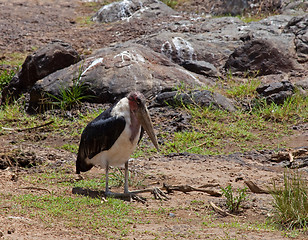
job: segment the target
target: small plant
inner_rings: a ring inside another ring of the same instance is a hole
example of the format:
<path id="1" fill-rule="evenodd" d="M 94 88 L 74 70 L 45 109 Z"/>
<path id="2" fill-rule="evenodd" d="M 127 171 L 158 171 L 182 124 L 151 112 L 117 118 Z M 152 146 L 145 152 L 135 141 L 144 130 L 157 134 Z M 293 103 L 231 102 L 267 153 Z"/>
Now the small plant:
<path id="1" fill-rule="evenodd" d="M 8 70 L 5 69 L 2 73 L 1 71 L 0 78 L 0 91 L 2 91 L 5 86 L 8 85 L 11 80 L 15 74 L 17 70 L 16 69 Z"/>
<path id="2" fill-rule="evenodd" d="M 242 189 L 238 189 L 237 192 L 238 192 L 237 196 L 235 196 L 231 185 L 226 186 L 228 187 L 222 188 L 221 188 L 223 196 L 226 198 L 226 204 L 228 208 L 231 213 L 235 213 L 238 212 L 240 207 L 241 207 L 241 203 L 247 199 L 247 187 L 246 187 Z"/>
<path id="3" fill-rule="evenodd" d="M 259 80 L 255 78 L 248 78 L 247 82 L 246 82 L 242 84 L 233 84 L 228 83 L 231 85 L 230 89 L 229 89 L 226 91 L 228 96 L 233 98 L 242 99 L 247 98 L 251 98 L 255 97 L 256 93 L 256 89 L 260 84 L 260 80 Z"/>
<path id="4" fill-rule="evenodd" d="M 69 110 L 76 106 L 80 105 L 83 100 L 89 99 L 95 97 L 91 95 L 85 95 L 86 89 L 87 91 L 87 87 L 82 81 L 81 83 L 82 72 L 82 68 L 80 67 L 78 75 L 78 77 L 73 79 L 73 85 L 69 87 L 64 87 L 60 88 L 60 96 L 57 96 L 47 93 L 47 95 L 55 100 L 54 102 L 49 102 L 54 106 L 56 106 L 63 110 Z"/>
<path id="5" fill-rule="evenodd" d="M 287 227 L 288 229 L 301 228 L 307 229 L 308 225 L 308 186 L 307 179 L 304 179 L 298 170 L 293 171 L 285 171 L 283 181 L 283 187 L 277 187 L 275 182 L 273 182 L 273 188 L 271 192 L 274 199 L 274 214 L 273 221 Z"/>

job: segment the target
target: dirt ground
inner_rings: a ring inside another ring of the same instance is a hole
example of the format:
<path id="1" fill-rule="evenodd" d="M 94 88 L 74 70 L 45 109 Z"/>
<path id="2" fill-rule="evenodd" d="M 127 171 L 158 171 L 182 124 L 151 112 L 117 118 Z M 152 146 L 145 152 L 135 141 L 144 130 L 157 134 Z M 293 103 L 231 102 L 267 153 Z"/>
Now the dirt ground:
<path id="1" fill-rule="evenodd" d="M 115 42 L 124 41 L 137 37 L 144 32 L 143 27 L 131 29 L 117 23 L 109 24 L 86 23 L 86 17 L 93 11 L 93 7 L 71 0 L 0 0 L 0 58 L 9 60 L 12 53 L 30 53 L 54 39 L 59 39 L 69 42 L 79 53 L 86 54 Z M 197 236 L 201 239 L 290 239 L 279 230 L 251 229 L 243 227 L 218 227 L 219 224 L 238 222 L 241 226 L 253 222 L 262 222 L 267 218 L 272 206 L 272 197 L 268 194 L 257 194 L 249 192 L 250 201 L 244 204 L 243 211 L 236 217 L 228 216 L 224 217 L 212 211 L 216 225 L 206 225 L 201 222 L 211 210 L 208 202 L 212 202 L 219 206 L 223 206 L 222 198 L 213 197 L 201 192 L 193 192 L 185 194 L 181 192 L 175 192 L 169 195 L 171 200 L 165 201 L 154 200 L 148 193 L 142 194 L 149 199 L 146 204 L 131 202 L 134 206 L 150 210 L 162 208 L 174 210 L 163 215 L 162 219 L 152 219 L 151 224 L 136 224 L 133 231 L 124 238 L 131 239 L 156 239 L 151 233 L 156 232 L 160 239 L 166 238 L 193 239 Z M 244 181 L 252 181 L 265 189 L 274 179 L 281 183 L 283 168 L 266 160 L 266 151 L 260 152 L 254 151 L 246 154 L 235 154 L 231 156 L 203 156 L 191 154 L 173 155 L 164 156 L 157 154 L 150 158 L 144 159 L 139 158 L 131 161 L 130 168 L 147 176 L 147 185 L 161 187 L 164 182 L 170 185 L 188 185 L 197 187 L 207 184 L 218 184 L 212 190 L 219 191 L 219 186 L 224 187 L 231 183 L 234 188 L 245 187 Z M 50 227 L 37 218 L 27 218 L 20 216 L 0 216 L 0 238 L 13 239 L 104 239 L 99 235 L 82 230 L 65 228 L 61 222 Z M 62 138 L 47 139 L 50 148 L 43 147 L 40 143 L 40 131 L 32 131 L 32 133 L 16 132 L 0 135 L 0 154 L 13 148 L 21 149 L 25 152 L 34 152 L 36 156 L 44 162 L 59 163 L 67 163 L 67 170 L 70 174 L 74 173 L 73 162 L 76 156 L 69 152 L 55 148 Z M 37 192 L 35 189 L 27 190 L 28 184 L 21 177 L 17 177 L 9 170 L 0 170 L 0 193 L 8 193 L 15 195 L 28 191 Z M 307 126 L 303 126 L 286 140 L 288 147 L 294 148 L 308 145 Z M 100 178 L 104 170 L 96 168 L 85 174 Z M 30 173 L 26 171 L 19 170 L 17 176 Z M 299 235 L 295 239 L 305 239 L 305 235 Z M 2 208 L 10 208 L 14 206 L 0 206 Z M 112 189 L 117 192 L 123 189 Z M 15 140 L 19 144 L 12 144 Z M 22 138 L 22 142 L 17 141 Z"/>

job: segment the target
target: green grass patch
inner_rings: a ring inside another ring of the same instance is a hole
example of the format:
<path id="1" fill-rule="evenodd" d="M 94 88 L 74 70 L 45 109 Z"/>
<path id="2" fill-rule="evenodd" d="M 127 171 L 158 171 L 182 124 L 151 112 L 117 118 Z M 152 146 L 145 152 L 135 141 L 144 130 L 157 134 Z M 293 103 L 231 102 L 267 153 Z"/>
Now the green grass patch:
<path id="1" fill-rule="evenodd" d="M 171 8 L 175 8 L 178 3 L 178 1 L 174 0 L 162 0 L 163 4 L 164 3 Z"/>
<path id="2" fill-rule="evenodd" d="M 232 113 L 218 109 L 213 109 L 209 107 L 202 108 L 194 105 L 181 107 L 183 111 L 192 116 L 190 123 L 191 128 L 173 133 L 162 130 L 158 130 L 158 138 L 164 142 L 161 147 L 161 153 L 166 154 L 177 152 L 188 152 L 202 154 L 228 154 L 233 152 L 244 151 L 255 149 L 274 149 L 284 147 L 286 143 L 282 139 L 291 134 L 293 125 L 300 124 L 307 121 L 308 117 L 308 98 L 297 93 L 286 101 L 283 105 L 269 104 L 262 100 L 247 112 L 239 110 Z M 34 127 L 45 123 L 49 121 L 54 121 L 54 123 L 41 129 L 45 137 L 54 137 L 64 139 L 64 144 L 59 148 L 75 153 L 78 151 L 78 142 L 84 127 L 104 110 L 91 111 L 69 118 L 64 114 L 53 114 L 53 112 L 47 112 L 41 115 L 29 115 L 24 111 L 25 105 L 22 98 L 13 104 L 0 107 L 0 131 L 4 134 L 9 133 L 1 128 L 3 127 L 20 129 Z M 156 152 L 144 139 L 134 153 L 133 157 L 137 157 L 150 156 Z M 249 91 L 246 91 L 241 95 L 246 97 Z"/>
<path id="3" fill-rule="evenodd" d="M 88 27 L 94 24 L 95 23 L 91 20 L 91 16 L 80 16 L 82 17 L 77 17 L 75 21 L 76 21 L 77 24 L 81 27 Z"/>
<path id="4" fill-rule="evenodd" d="M 279 187 L 274 181 L 273 184 L 272 194 L 274 201 L 274 212 L 273 221 L 287 228 L 288 229 L 301 228 L 307 231 L 308 225 L 308 182 L 298 170 L 290 171 L 285 171 L 283 181 L 283 186 Z"/>
<path id="5" fill-rule="evenodd" d="M 261 117 L 267 121 L 282 122 L 288 122 L 307 121 L 308 117 L 308 97 L 302 95 L 297 91 L 294 95 L 286 99 L 283 104 L 279 105 L 272 103 L 267 103 L 265 100 L 261 99 L 255 104 L 253 111 L 255 115 Z"/>
<path id="6" fill-rule="evenodd" d="M 4 59 L 0 60 L 0 65 L 6 65 L 12 67 L 21 66 L 26 58 L 27 54 L 26 52 L 13 52 L 9 53 L 1 53 L 6 57 Z"/>
<path id="7" fill-rule="evenodd" d="M 267 121 L 261 116 L 259 115 L 239 111 L 231 113 L 226 111 L 208 108 L 202 108 L 194 106 L 191 106 L 184 109 L 192 116 L 191 124 L 193 129 L 184 131 L 176 132 L 171 135 L 168 133 L 163 133 L 161 138 L 166 140 L 162 148 L 163 153 L 167 154 L 174 152 L 188 152 L 200 154 L 226 154 L 238 151 L 245 151 L 253 149 L 259 149 L 264 147 L 269 148 L 277 148 L 278 145 L 272 143 L 272 139 L 278 139 L 290 133 L 290 130 L 287 124 Z M 268 145 L 264 146 L 264 141 L 269 142 Z M 279 142 L 280 146 L 283 146 L 283 142 Z"/>
<path id="8" fill-rule="evenodd" d="M 191 121 L 191 128 L 170 134 L 161 130 L 160 136 L 165 142 L 161 149 L 164 154 L 176 152 L 188 152 L 200 154 L 227 154 L 240 151 L 241 152 L 256 149 L 275 149 L 285 147 L 286 143 L 282 139 L 292 133 L 292 126 L 306 122 L 308 118 L 308 97 L 302 95 L 296 91 L 294 95 L 288 98 L 281 106 L 274 103 L 267 103 L 264 99 L 254 100 L 257 96 L 256 89 L 261 83 L 256 77 L 248 77 L 239 81 L 233 78 L 231 72 L 225 80 L 220 79 L 211 91 L 217 91 L 239 103 L 243 102 L 250 111 L 239 110 L 230 113 L 226 111 L 209 107 L 203 108 L 193 104 L 185 107 L 183 103 L 179 103 L 179 107 L 188 114 L 192 116 Z M 180 85 L 178 91 L 183 92 L 189 91 L 182 85 Z"/>
<path id="9" fill-rule="evenodd" d="M 76 153 L 78 153 L 79 145 L 77 144 L 63 144 L 60 148 L 70 152 L 78 154 Z"/>
<path id="10" fill-rule="evenodd" d="M 251 99 L 256 96 L 256 89 L 260 84 L 260 80 L 259 80 L 255 78 L 247 78 L 245 82 L 241 84 L 231 81 L 228 82 L 229 87 L 230 88 L 226 90 L 227 96 L 227 97 L 239 99 L 241 100 L 246 99 Z"/>
<path id="11" fill-rule="evenodd" d="M 6 69 L 1 72 L 0 73 L 0 92 L 2 91 L 4 87 L 8 85 L 11 80 L 16 73 L 17 71 L 17 69 L 13 69 L 9 70 Z"/>
<path id="12" fill-rule="evenodd" d="M 109 234 L 113 233 L 119 236 L 128 231 L 135 219 L 130 215 L 134 215 L 135 210 L 128 204 L 120 200 L 110 198 L 107 202 L 103 202 L 98 198 L 93 198 L 77 196 L 59 196 L 55 194 L 45 195 L 24 194 L 15 196 L 9 195 L 2 195 L 2 202 L 14 202 L 14 206 L 10 210 L 4 209 L 0 210 L 6 212 L 6 214 L 11 214 L 33 218 L 38 218 L 48 226 L 52 227 L 55 224 L 63 224 L 69 228 L 77 228 L 88 232 L 105 234 Z"/>

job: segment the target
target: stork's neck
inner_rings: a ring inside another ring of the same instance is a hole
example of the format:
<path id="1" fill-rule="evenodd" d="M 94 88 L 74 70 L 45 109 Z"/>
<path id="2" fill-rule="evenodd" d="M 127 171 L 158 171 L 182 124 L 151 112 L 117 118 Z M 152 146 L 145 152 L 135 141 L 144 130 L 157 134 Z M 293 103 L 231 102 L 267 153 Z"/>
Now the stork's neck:
<path id="1" fill-rule="evenodd" d="M 130 113 L 130 121 L 131 119 L 130 127 L 131 133 L 130 140 L 132 144 L 133 142 L 140 130 L 140 126 L 141 126 L 137 118 L 133 112 L 131 110 Z"/>

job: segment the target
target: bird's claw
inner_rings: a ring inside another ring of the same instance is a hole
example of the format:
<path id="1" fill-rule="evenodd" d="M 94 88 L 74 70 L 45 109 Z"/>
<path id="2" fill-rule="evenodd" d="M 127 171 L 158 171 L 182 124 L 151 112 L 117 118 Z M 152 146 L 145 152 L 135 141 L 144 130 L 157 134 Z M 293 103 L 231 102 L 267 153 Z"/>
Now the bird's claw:
<path id="1" fill-rule="evenodd" d="M 144 203 L 146 202 L 146 198 L 139 196 L 136 194 L 131 194 L 131 199 L 132 199 L 139 202 Z"/>

